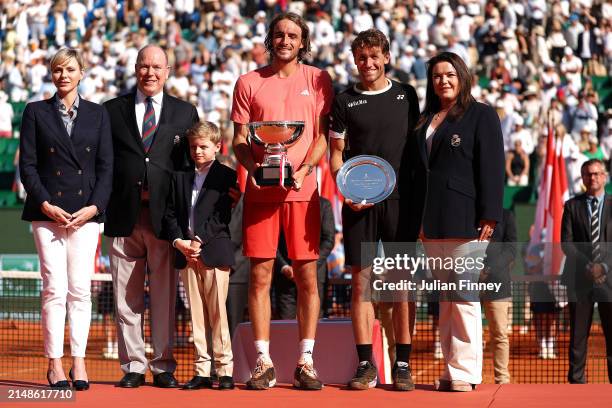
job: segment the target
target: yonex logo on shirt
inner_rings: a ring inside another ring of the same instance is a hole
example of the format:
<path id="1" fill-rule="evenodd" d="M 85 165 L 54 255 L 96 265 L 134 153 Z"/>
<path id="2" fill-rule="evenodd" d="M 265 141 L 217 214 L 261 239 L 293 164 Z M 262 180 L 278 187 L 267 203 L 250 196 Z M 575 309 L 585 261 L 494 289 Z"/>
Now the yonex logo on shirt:
<path id="1" fill-rule="evenodd" d="M 305 89 L 299 94 L 305 96 L 310 96 L 310 94 L 308 90 L 309 89 Z"/>
<path id="2" fill-rule="evenodd" d="M 397 95 L 397 100 L 403 100 L 405 96 L 406 95 L 401 94 L 399 95 Z"/>

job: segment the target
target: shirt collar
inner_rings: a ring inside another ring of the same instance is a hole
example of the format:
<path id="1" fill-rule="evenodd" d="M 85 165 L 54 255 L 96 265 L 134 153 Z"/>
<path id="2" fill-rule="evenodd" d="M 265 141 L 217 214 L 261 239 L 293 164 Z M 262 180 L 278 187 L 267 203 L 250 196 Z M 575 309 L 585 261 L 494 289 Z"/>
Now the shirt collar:
<path id="1" fill-rule="evenodd" d="M 603 192 L 597 196 L 587 195 L 587 199 L 590 203 L 595 197 L 598 201 L 598 204 L 601 204 L 605 195 L 605 192 Z"/>
<path id="2" fill-rule="evenodd" d="M 162 91 L 157 94 L 151 97 L 154 103 L 160 106 L 162 105 L 163 97 L 163 91 Z M 136 96 L 136 103 L 145 103 L 147 96 L 142 93 L 139 89 L 137 89 Z"/>
<path id="3" fill-rule="evenodd" d="M 389 90 L 392 86 L 392 81 L 387 78 L 385 78 L 387 82 L 387 85 L 383 88 L 379 90 L 373 91 L 369 91 L 361 89 L 357 86 L 361 84 L 355 84 L 353 87 L 354 91 L 360 94 L 365 95 L 376 95 L 381 94 Z"/>
<path id="4" fill-rule="evenodd" d="M 207 175 L 215 159 L 213 159 L 210 163 L 205 166 L 200 170 L 201 169 L 196 168 L 195 171 L 196 176 L 203 176 Z"/>
<path id="5" fill-rule="evenodd" d="M 55 96 L 55 100 L 54 102 L 56 107 L 60 110 L 67 112 L 69 110 L 68 109 L 61 100 L 58 94 L 56 92 Z M 78 93 L 77 93 L 76 97 L 73 103 L 71 110 L 78 110 L 79 105 L 80 101 L 80 97 Z"/>

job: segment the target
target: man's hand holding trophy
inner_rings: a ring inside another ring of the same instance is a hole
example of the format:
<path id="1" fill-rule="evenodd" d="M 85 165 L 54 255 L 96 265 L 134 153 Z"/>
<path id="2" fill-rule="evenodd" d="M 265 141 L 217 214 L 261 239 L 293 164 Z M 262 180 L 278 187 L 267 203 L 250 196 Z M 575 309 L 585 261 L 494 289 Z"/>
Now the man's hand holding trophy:
<path id="1" fill-rule="evenodd" d="M 252 181 L 256 188 L 269 186 L 292 187 L 296 190 L 300 189 L 304 177 L 312 171 L 312 165 L 304 165 L 296 171 L 287 157 L 287 147 L 295 143 L 303 133 L 304 127 L 304 121 L 266 121 L 262 122 L 252 122 L 248 124 L 249 132 L 249 139 L 255 144 L 264 146 L 265 152 L 262 163 L 256 163 L 250 174 Z"/>

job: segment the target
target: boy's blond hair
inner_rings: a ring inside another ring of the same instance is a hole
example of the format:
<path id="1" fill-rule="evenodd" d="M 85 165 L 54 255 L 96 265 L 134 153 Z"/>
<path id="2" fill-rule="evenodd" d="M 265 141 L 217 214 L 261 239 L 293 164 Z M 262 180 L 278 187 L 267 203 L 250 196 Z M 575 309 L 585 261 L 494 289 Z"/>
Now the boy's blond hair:
<path id="1" fill-rule="evenodd" d="M 215 124 L 211 122 L 205 121 L 199 121 L 192 126 L 186 133 L 186 136 L 189 141 L 199 139 L 207 139 L 216 145 L 221 142 L 221 136 L 219 128 Z"/>

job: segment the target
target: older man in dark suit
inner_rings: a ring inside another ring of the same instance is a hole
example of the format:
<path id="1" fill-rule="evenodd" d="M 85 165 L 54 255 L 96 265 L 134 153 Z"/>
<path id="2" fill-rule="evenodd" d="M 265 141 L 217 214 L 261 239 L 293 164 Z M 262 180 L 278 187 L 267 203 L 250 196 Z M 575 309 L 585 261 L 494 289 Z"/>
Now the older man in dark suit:
<path id="1" fill-rule="evenodd" d="M 149 45 L 139 51 L 136 64 L 137 88 L 136 92 L 116 98 L 105 103 L 111 120 L 114 154 L 114 169 L 113 190 L 107 210 L 105 234 L 110 237 L 110 257 L 117 315 L 119 357 L 124 376 L 118 386 L 132 388 L 143 385 L 145 371 L 150 368 L 154 376 L 154 385 L 164 388 L 177 387 L 177 382 L 173 375 L 177 364 L 172 354 L 176 279 L 173 250 L 161 226 L 173 172 L 191 167 L 184 132 L 198 121 L 197 111 L 193 106 L 168 95 L 163 90 L 169 71 L 167 55 L 159 46 Z M 143 327 L 145 270 L 148 270 L 151 317 L 151 333 L 154 352 L 152 361 L 146 359 Z"/>
<path id="2" fill-rule="evenodd" d="M 570 336 L 568 382 L 580 384 L 586 383 L 585 371 L 588 339 L 591 326 L 595 302 L 597 303 L 606 345 L 607 364 L 609 381 L 612 382 L 612 278 L 609 271 L 612 266 L 612 252 L 608 243 L 612 241 L 612 196 L 605 194 L 605 187 L 607 176 L 604 163 L 596 158 L 583 163 L 581 170 L 583 182 L 587 191 L 566 202 L 563 216 L 561 238 L 563 250 L 567 256 L 562 281 L 568 287 L 570 314 Z"/>

